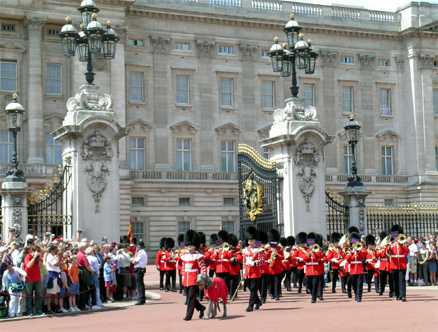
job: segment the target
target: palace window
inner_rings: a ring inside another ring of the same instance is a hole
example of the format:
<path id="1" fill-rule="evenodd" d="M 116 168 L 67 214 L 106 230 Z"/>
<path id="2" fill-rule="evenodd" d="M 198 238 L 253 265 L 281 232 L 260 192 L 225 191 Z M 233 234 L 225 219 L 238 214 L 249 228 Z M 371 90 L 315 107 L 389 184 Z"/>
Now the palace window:
<path id="1" fill-rule="evenodd" d="M 176 143 L 176 169 L 179 171 L 191 171 L 192 167 L 192 139 L 190 138 L 177 138 Z"/>
<path id="2" fill-rule="evenodd" d="M 47 66 L 47 75 L 46 80 L 45 91 L 47 95 L 56 96 L 58 96 L 62 94 L 62 65 L 57 63 L 48 63 Z"/>
<path id="3" fill-rule="evenodd" d="M 188 52 L 192 50 L 192 44 L 189 42 L 182 41 L 180 42 L 176 42 L 175 45 L 175 50 L 181 51 Z"/>
<path id="4" fill-rule="evenodd" d="M 263 81 L 261 85 L 261 89 L 262 107 L 265 109 L 272 109 L 275 105 L 275 81 Z"/>
<path id="5" fill-rule="evenodd" d="M 180 197 L 179 200 L 179 206 L 191 206 L 191 198 L 189 197 Z"/>
<path id="6" fill-rule="evenodd" d="M 15 92 L 17 89 L 17 62 L 15 61 L 1 60 L 0 63 L 0 90 L 2 91 Z"/>
<path id="7" fill-rule="evenodd" d="M 129 137 L 128 142 L 128 163 L 129 169 L 134 170 L 145 170 L 145 139 L 140 137 Z"/>
<path id="8" fill-rule="evenodd" d="M 218 55 L 234 55 L 235 53 L 235 47 L 234 47 L 230 45 L 219 45 L 218 48 Z"/>
<path id="9" fill-rule="evenodd" d="M 46 162 L 50 165 L 58 165 L 62 164 L 62 148 L 61 144 L 57 143 L 54 138 L 50 133 L 46 133 Z"/>
<path id="10" fill-rule="evenodd" d="M 189 104 L 190 102 L 190 76 L 188 75 L 176 75 L 176 103 L 179 104 Z"/>
<path id="11" fill-rule="evenodd" d="M 382 171 L 383 175 L 393 175 L 394 173 L 394 147 L 389 145 L 385 145 L 384 147 L 383 145 L 381 149 L 382 153 Z"/>
<path id="12" fill-rule="evenodd" d="M 16 24 L 12 23 L 1 23 L 0 28 L 1 26 L 1 31 L 4 32 L 8 33 L 12 33 L 16 32 Z"/>
<path id="13" fill-rule="evenodd" d="M 269 148 L 265 147 L 263 147 L 262 150 L 262 154 L 264 158 L 269 160 L 271 155 L 271 150 Z"/>
<path id="14" fill-rule="evenodd" d="M 130 102 L 144 102 L 145 100 L 144 89 L 145 91 L 144 84 L 144 72 L 137 71 L 133 71 L 129 73 L 128 92 L 128 97 Z"/>
<path id="15" fill-rule="evenodd" d="M 380 104 L 380 111 L 381 115 L 389 116 L 392 115 L 392 92 L 390 88 L 380 88 L 379 90 Z"/>
<path id="16" fill-rule="evenodd" d="M 235 205 L 235 201 L 234 197 L 224 197 L 223 200 L 223 205 L 226 206 L 230 207 Z"/>
<path id="17" fill-rule="evenodd" d="M 351 147 L 349 144 L 345 144 L 344 147 L 343 157 L 344 159 L 344 173 L 348 175 L 351 175 L 352 173 L 353 155 L 352 154 Z"/>
<path id="18" fill-rule="evenodd" d="M 225 78 L 227 79 L 220 79 L 219 82 L 219 98 L 220 106 L 223 107 L 233 107 L 234 105 L 234 79 L 230 78 Z"/>
<path id="19" fill-rule="evenodd" d="M 236 159 L 235 142 L 233 141 L 222 141 L 221 144 L 221 171 L 224 172 L 235 172 L 236 170 Z"/>
<path id="20" fill-rule="evenodd" d="M 304 105 L 305 107 L 310 106 L 315 106 L 315 85 L 313 84 L 304 84 L 303 87 L 304 101 Z"/>
<path id="21" fill-rule="evenodd" d="M 145 232 L 144 228 L 145 228 L 144 222 L 140 221 L 135 221 L 131 223 L 132 225 L 133 236 L 137 241 L 141 239 L 142 240 L 144 241 L 145 239 Z"/>
<path id="22" fill-rule="evenodd" d="M 385 58 L 381 57 L 382 58 L 378 58 L 377 62 L 378 66 L 383 67 L 387 67 L 391 66 L 391 60 L 389 58 Z"/>
<path id="23" fill-rule="evenodd" d="M 145 43 L 143 39 L 128 39 L 128 43 L 127 41 L 128 46 L 132 47 L 136 47 L 140 48 L 145 46 Z"/>
<path id="24" fill-rule="evenodd" d="M 9 164 L 12 156 L 13 150 L 13 138 L 11 133 L 7 130 L 0 130 L 0 163 L 3 164 Z"/>
<path id="25" fill-rule="evenodd" d="M 354 64 L 354 57 L 352 56 L 346 55 L 348 56 L 343 56 L 341 59 L 341 63 L 344 64 Z"/>
<path id="26" fill-rule="evenodd" d="M 179 221 L 178 224 L 178 234 L 184 234 L 189 230 L 191 229 L 191 225 L 190 221 Z"/>
<path id="27" fill-rule="evenodd" d="M 144 207 L 145 205 L 145 201 L 144 196 L 133 196 L 131 199 L 131 206 L 134 207 Z"/>
<path id="28" fill-rule="evenodd" d="M 232 221 L 223 221 L 222 224 L 222 229 L 230 234 L 236 233 L 235 232 L 235 223 Z"/>
<path id="29" fill-rule="evenodd" d="M 346 113 L 350 113 L 354 112 L 354 88 L 351 86 L 344 86 L 343 89 L 343 112 Z"/>

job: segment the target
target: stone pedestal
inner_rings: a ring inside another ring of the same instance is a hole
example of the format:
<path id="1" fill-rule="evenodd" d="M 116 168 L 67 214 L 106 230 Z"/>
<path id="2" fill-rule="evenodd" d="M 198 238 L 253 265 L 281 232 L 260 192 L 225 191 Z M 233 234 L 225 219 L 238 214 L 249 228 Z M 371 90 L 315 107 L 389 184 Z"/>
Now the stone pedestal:
<path id="1" fill-rule="evenodd" d="M 7 242 L 15 237 L 24 240 L 27 233 L 28 226 L 27 217 L 27 200 L 26 196 L 27 192 L 27 184 L 24 182 L 10 182 L 6 180 L 6 181 L 2 183 L 2 189 L 1 193 L 2 199 L 2 219 L 3 223 L 2 232 L 2 239 Z"/>
<path id="2" fill-rule="evenodd" d="M 367 215 L 365 201 L 366 197 L 371 193 L 363 186 L 353 186 L 351 187 L 347 186 L 344 191 L 339 193 L 344 197 L 344 205 L 349 206 L 349 223 L 348 227 L 354 226 L 358 228 L 361 234 L 368 234 L 367 225 Z"/>
<path id="3" fill-rule="evenodd" d="M 71 236 L 74 237 L 77 231 L 81 231 L 81 236 L 91 240 L 100 241 L 104 236 L 110 241 L 120 241 L 119 171 L 118 144 L 119 139 L 124 136 L 124 131 L 115 119 L 115 115 L 112 109 L 111 98 L 108 94 L 98 94 L 98 87 L 91 85 L 83 85 L 78 94 L 67 101 L 67 112 L 62 127 L 55 132 L 55 139 L 63 144 L 63 163 L 71 166 L 72 175 L 65 196 L 67 207 L 72 210 L 66 213 L 72 215 L 73 226 Z"/>
<path id="4" fill-rule="evenodd" d="M 283 178 L 282 185 L 282 198 L 284 230 L 284 236 L 295 235 L 299 232 L 316 232 L 325 236 L 327 232 L 325 209 L 325 168 L 324 147 L 334 139 L 323 131 L 316 117 L 316 111 L 314 107 L 304 108 L 303 101 L 298 98 L 291 98 L 286 100 L 286 108 L 279 109 L 274 112 L 274 122 L 270 131 L 270 137 L 263 142 L 262 146 L 270 149 L 271 155 L 271 161 L 275 161 L 280 174 Z"/>

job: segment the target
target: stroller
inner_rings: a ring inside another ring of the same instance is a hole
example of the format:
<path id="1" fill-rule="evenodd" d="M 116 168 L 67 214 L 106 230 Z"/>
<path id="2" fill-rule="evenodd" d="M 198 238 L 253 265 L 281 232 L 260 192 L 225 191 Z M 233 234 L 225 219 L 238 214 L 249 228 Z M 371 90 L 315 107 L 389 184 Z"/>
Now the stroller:
<path id="1" fill-rule="evenodd" d="M 3 318 L 7 318 L 8 316 L 8 308 L 9 296 L 8 292 L 1 292 L 0 290 L 0 319 Z"/>

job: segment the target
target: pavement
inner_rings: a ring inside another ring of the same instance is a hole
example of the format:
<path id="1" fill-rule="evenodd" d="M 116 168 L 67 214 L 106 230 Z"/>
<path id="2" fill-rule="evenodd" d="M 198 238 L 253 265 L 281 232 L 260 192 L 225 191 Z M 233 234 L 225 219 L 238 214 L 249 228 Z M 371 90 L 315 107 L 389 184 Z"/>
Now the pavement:
<path id="1" fill-rule="evenodd" d="M 161 301 L 151 301 L 143 306 L 134 306 L 129 302 L 121 302 L 108 305 L 113 307 L 102 311 L 63 316 L 57 315 L 37 319 L 14 321 L 0 321 L 0 331 L 13 332 L 17 331 L 46 332 L 63 330 L 67 332 L 80 330 L 113 332 L 154 330 L 154 332 L 205 331 L 211 332 L 228 330 L 263 331 L 282 331 L 296 329 L 308 332 L 316 331 L 331 332 L 393 331 L 402 332 L 438 332 L 438 287 L 409 287 L 407 293 L 408 302 L 403 303 L 375 293 L 364 293 L 363 303 L 356 303 L 339 292 L 335 294 L 324 294 L 324 301 L 311 305 L 309 295 L 298 294 L 294 288 L 291 292 L 285 292 L 283 298 L 278 302 L 269 300 L 259 311 L 249 313 L 245 311 L 248 299 L 248 293 L 240 293 L 236 301 L 228 306 L 229 319 L 200 320 L 196 312 L 192 321 L 186 322 L 182 320 L 185 314 L 184 297 L 178 293 L 153 291 L 161 295 Z M 148 288 L 155 288 L 158 274 L 151 271 L 145 278 Z"/>

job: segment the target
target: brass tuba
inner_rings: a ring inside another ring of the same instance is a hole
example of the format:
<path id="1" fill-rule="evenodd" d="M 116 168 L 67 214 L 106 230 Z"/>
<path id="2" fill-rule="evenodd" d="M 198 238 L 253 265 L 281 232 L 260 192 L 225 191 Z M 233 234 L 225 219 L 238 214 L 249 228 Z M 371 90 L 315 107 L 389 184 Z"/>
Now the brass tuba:
<path id="1" fill-rule="evenodd" d="M 397 242 L 400 244 L 405 244 L 407 241 L 407 236 L 404 234 L 399 234 L 397 237 Z"/>
<path id="2" fill-rule="evenodd" d="M 311 249 L 313 253 L 319 252 L 321 249 L 319 245 L 319 244 L 316 243 L 312 245 Z"/>
<path id="3" fill-rule="evenodd" d="M 352 245 L 352 246 L 355 251 L 361 251 L 363 248 L 363 244 L 361 242 L 357 242 Z"/>

